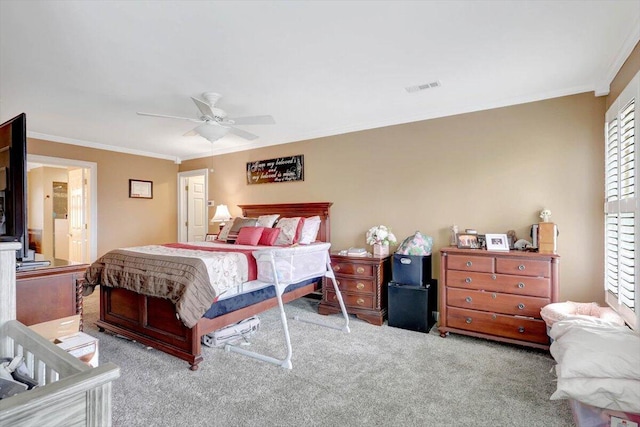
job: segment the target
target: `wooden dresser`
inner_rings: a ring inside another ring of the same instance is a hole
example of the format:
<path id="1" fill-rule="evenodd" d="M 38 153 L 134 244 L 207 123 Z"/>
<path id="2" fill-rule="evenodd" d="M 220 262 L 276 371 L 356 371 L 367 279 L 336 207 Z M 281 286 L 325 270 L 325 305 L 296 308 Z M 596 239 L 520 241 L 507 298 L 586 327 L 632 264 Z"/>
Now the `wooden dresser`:
<path id="1" fill-rule="evenodd" d="M 439 296 L 440 308 L 439 331 L 443 337 L 451 332 L 543 349 L 549 349 L 549 339 L 546 332 L 546 325 L 540 315 L 540 309 L 547 304 L 557 301 L 559 255 L 514 251 L 502 252 L 450 247 L 441 249 L 441 263 Z"/>
<path id="2" fill-rule="evenodd" d="M 332 267 L 348 313 L 354 314 L 359 318 L 377 326 L 382 326 L 387 313 L 387 285 L 391 276 L 390 256 L 378 257 L 379 256 L 357 257 L 342 256 L 332 252 L 331 257 Z M 326 277 L 323 282 L 323 295 L 318 310 L 323 315 L 341 312 L 334 290 L 333 285 Z"/>
<path id="3" fill-rule="evenodd" d="M 50 266 L 16 272 L 16 302 L 17 320 L 28 326 L 39 323 L 79 314 L 80 318 L 80 327 L 82 331 L 82 320 L 83 302 L 82 298 L 84 274 L 88 264 L 69 263 L 63 260 L 54 260 Z"/>

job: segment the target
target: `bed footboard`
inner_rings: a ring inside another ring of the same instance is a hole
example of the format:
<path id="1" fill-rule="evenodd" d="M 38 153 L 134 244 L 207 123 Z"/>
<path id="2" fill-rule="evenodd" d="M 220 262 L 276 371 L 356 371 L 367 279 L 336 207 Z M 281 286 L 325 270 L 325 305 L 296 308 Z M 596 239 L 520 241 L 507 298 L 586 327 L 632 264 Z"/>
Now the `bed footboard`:
<path id="1" fill-rule="evenodd" d="M 175 305 L 168 300 L 142 295 L 125 289 L 100 286 L 100 320 L 96 323 L 101 331 L 107 330 L 172 355 L 188 362 L 191 370 L 197 370 L 202 358 L 201 336 L 265 311 L 278 305 L 277 298 L 274 297 L 253 305 L 231 312 L 213 319 L 203 318 L 192 328 L 188 328 L 177 318 Z M 286 293 L 282 297 L 283 302 L 288 302 L 314 292 L 318 284 L 313 283 Z"/>

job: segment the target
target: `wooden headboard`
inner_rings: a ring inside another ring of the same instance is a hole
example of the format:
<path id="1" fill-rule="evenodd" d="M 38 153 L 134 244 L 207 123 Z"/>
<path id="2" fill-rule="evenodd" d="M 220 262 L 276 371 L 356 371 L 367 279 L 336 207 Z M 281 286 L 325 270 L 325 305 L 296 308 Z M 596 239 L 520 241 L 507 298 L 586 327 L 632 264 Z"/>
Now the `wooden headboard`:
<path id="1" fill-rule="evenodd" d="M 331 202 L 315 202 L 313 203 L 297 203 L 275 204 L 255 204 L 237 205 L 242 209 L 242 213 L 244 217 L 256 218 L 260 215 L 279 214 L 280 218 L 285 217 L 304 217 L 319 216 L 321 221 L 317 241 L 330 242 L 330 212 Z"/>

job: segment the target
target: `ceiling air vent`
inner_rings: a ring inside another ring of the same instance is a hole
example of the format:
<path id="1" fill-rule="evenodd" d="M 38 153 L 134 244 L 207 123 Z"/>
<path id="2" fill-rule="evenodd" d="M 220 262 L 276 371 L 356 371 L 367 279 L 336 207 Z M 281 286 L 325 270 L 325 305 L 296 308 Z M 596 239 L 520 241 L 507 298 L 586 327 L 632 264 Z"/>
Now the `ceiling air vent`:
<path id="1" fill-rule="evenodd" d="M 441 86 L 440 80 L 424 84 L 415 86 L 406 87 L 405 90 L 410 93 L 418 92 L 424 90 L 439 87 Z"/>

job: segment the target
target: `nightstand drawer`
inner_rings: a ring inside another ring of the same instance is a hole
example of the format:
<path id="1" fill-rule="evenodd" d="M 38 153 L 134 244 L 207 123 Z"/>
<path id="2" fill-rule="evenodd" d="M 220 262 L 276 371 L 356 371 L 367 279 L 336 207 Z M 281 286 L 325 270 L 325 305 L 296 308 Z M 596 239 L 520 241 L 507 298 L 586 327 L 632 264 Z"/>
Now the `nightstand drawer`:
<path id="1" fill-rule="evenodd" d="M 454 270 L 470 271 L 491 273 L 494 272 L 494 259 L 490 257 L 486 257 L 469 255 L 449 255 L 448 262 L 448 268 Z"/>
<path id="2" fill-rule="evenodd" d="M 372 295 L 362 294 L 349 294 L 343 293 L 342 295 L 345 305 L 348 307 L 372 309 L 374 308 L 374 299 Z M 327 301 L 334 304 L 338 304 L 337 296 L 336 296 L 335 292 L 327 290 L 326 292 L 327 296 Z"/>
<path id="3" fill-rule="evenodd" d="M 343 292 L 354 292 L 373 293 L 375 288 L 374 280 L 368 280 L 348 279 L 341 277 L 336 277 L 336 281 L 340 290 Z M 329 281 L 329 286 L 332 286 L 330 282 Z"/>
<path id="4" fill-rule="evenodd" d="M 550 263 L 546 261 L 500 258 L 496 259 L 496 272 L 500 273 L 524 276 L 539 277 L 550 277 L 551 269 Z"/>
<path id="5" fill-rule="evenodd" d="M 447 273 L 447 281 L 446 286 L 468 289 L 472 289 L 507 293 L 547 298 L 551 293 L 551 282 L 549 278 L 545 278 L 484 273 L 458 271 L 452 270 Z"/>
<path id="6" fill-rule="evenodd" d="M 360 264 L 353 262 L 340 262 L 332 264 L 332 269 L 336 274 L 347 275 L 355 275 L 360 276 L 373 277 L 374 273 L 374 266 L 365 264 Z"/>
<path id="7" fill-rule="evenodd" d="M 448 309 L 448 326 L 455 328 L 478 332 L 503 337 L 548 345 L 549 341 L 546 331 L 546 326 L 545 321 L 504 315 L 500 314 L 461 309 L 452 307 Z"/>
<path id="8" fill-rule="evenodd" d="M 540 318 L 540 309 L 551 302 L 548 298 L 542 298 L 517 295 L 495 292 L 489 292 L 452 288 L 447 288 L 447 305 L 464 308 L 496 312 L 506 314 Z"/>

